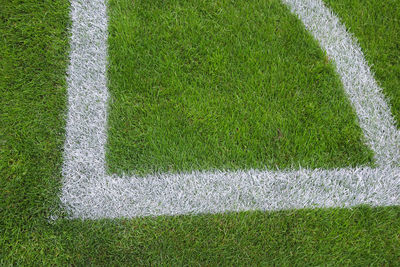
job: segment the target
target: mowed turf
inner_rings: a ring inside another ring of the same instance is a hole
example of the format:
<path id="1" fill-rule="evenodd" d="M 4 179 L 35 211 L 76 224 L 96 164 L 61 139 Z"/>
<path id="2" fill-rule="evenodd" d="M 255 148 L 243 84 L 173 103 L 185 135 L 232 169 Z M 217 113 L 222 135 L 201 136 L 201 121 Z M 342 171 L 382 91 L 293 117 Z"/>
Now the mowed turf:
<path id="1" fill-rule="evenodd" d="M 183 1 L 177 0 L 151 1 L 111 0 L 109 4 L 110 25 L 109 48 L 109 86 L 111 93 L 107 155 L 110 172 L 144 173 L 188 171 L 194 170 L 267 168 L 271 169 L 315 168 L 327 168 L 366 165 L 372 163 L 372 153 L 363 143 L 363 136 L 351 107 L 332 64 L 298 19 L 279 0 L 235 1 Z"/>
<path id="2" fill-rule="evenodd" d="M 393 114 L 397 121 L 397 125 L 400 130 L 400 123 L 400 27 L 400 1 L 396 0 L 385 0 L 387 1 L 371 0 L 367 1 L 361 0 L 343 0 L 339 1 L 333 0 L 324 0 L 328 5 L 340 18 L 343 23 L 347 26 L 357 39 L 371 68 L 375 73 L 375 77 L 382 88 L 391 106 Z"/>
<path id="3" fill-rule="evenodd" d="M 165 217 L 88 221 L 62 219 L 52 222 L 48 220 L 54 209 L 60 184 L 66 108 L 65 70 L 67 65 L 68 35 L 68 0 L 0 0 L 0 266 L 17 265 L 27 266 L 38 265 L 74 265 L 78 266 L 97 265 L 208 265 L 356 265 L 360 266 L 371 265 L 398 265 L 400 257 L 400 207 L 377 208 L 361 207 L 351 209 L 322 209 L 276 212 L 249 212 L 209 215 Z M 378 16 L 386 16 L 385 10 L 378 11 Z"/>

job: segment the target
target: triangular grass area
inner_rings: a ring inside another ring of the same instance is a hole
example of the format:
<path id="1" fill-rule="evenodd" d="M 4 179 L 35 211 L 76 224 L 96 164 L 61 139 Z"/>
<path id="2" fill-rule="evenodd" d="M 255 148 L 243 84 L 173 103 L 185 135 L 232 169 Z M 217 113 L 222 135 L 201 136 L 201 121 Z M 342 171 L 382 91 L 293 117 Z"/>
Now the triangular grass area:
<path id="1" fill-rule="evenodd" d="M 373 154 L 363 143 L 363 136 L 351 107 L 332 64 L 298 19 L 279 0 L 237 1 L 187 1 L 171 0 L 148 1 L 110 0 L 109 5 L 110 24 L 109 29 L 109 86 L 111 93 L 107 153 L 107 160 L 110 172 L 143 174 L 161 172 L 175 172 L 195 170 L 267 168 L 277 169 L 305 167 L 314 168 L 328 168 L 363 165 L 372 163 Z"/>

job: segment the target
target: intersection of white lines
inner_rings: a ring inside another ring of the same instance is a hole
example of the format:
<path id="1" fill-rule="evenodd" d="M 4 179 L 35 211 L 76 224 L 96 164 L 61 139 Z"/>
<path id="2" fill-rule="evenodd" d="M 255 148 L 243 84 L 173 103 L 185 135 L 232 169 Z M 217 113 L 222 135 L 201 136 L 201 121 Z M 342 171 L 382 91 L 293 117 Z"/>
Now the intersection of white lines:
<path id="1" fill-rule="evenodd" d="M 106 77 L 108 20 L 106 0 L 71 0 L 71 12 L 72 24 L 70 46 L 70 62 L 68 70 L 68 112 L 66 132 L 61 200 L 71 218 L 89 219 L 208 213 L 220 213 L 232 211 L 293 209 L 319 207 L 349 207 L 364 204 L 375 206 L 400 205 L 400 134 L 380 88 L 377 84 L 358 44 L 336 17 L 320 0 L 282 0 L 301 21 L 317 41 L 330 59 L 334 61 L 345 90 L 356 113 L 367 144 L 375 153 L 376 168 L 364 167 L 326 170 L 320 169 L 308 169 L 276 171 L 262 170 L 253 170 L 229 172 L 206 172 L 196 171 L 189 173 L 151 175 L 144 177 L 123 177 L 106 174 L 105 147 L 107 140 L 107 106 L 109 96 Z"/>

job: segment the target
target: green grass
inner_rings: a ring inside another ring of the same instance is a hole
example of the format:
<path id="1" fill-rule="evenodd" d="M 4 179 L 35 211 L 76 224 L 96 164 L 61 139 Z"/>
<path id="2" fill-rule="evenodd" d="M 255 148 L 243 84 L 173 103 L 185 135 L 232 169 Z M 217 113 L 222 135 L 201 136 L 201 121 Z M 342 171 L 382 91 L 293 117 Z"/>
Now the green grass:
<path id="1" fill-rule="evenodd" d="M 397 0 L 387 0 L 383 1 L 375 0 L 343 0 L 339 1 L 333 0 L 324 0 L 341 19 L 348 29 L 355 35 L 361 46 L 367 60 L 373 71 L 378 82 L 383 89 L 391 105 L 393 114 L 397 121 L 397 125 L 400 130 L 400 123 L 400 27 L 400 2 Z"/>
<path id="2" fill-rule="evenodd" d="M 235 1 L 191 1 L 169 0 L 147 1 L 111 0 L 109 4 L 110 24 L 109 51 L 109 85 L 112 96 L 109 120 L 108 164 L 112 172 L 135 172 L 140 174 L 157 172 L 219 169 L 280 168 L 327 168 L 365 165 L 372 162 L 372 152 L 364 145 L 361 131 L 333 66 L 299 20 L 279 0 Z"/>
<path id="3" fill-rule="evenodd" d="M 60 220 L 50 223 L 48 218 L 57 200 L 57 192 L 60 187 L 66 94 L 65 75 L 67 55 L 68 0 L 0 0 L 0 265 L 74 265 L 78 266 L 97 265 L 248 265 L 359 265 L 398 265 L 400 258 L 400 207 L 377 208 L 361 207 L 353 209 L 324 209 L 275 212 L 250 212 L 210 215 L 145 218 L 129 220 L 72 221 Z"/>
<path id="4" fill-rule="evenodd" d="M 50 213 L 50 209 L 57 201 L 57 193 L 60 187 L 62 156 L 62 149 L 64 138 L 66 99 L 65 72 L 67 64 L 67 53 L 68 43 L 67 28 L 69 24 L 68 1 L 62 0 L 0 0 L 0 265 L 16 262 L 38 264 L 45 259 L 44 248 L 49 247 L 57 251 L 57 246 L 53 247 L 49 230 L 42 230 Z"/>

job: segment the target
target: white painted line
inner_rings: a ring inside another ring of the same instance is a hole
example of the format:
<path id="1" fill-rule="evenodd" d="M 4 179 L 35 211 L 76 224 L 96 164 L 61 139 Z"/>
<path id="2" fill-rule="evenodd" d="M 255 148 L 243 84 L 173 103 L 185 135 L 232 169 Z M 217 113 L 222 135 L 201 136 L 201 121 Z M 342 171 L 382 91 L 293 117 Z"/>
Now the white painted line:
<path id="1" fill-rule="evenodd" d="M 400 188 L 400 170 L 391 168 L 383 169 L 357 168 L 356 169 L 283 171 L 277 172 L 256 170 L 232 172 L 196 172 L 178 175 L 170 174 L 163 174 L 158 176 L 140 177 L 105 177 L 93 181 L 78 190 L 77 185 L 70 183 L 64 187 L 64 203 L 68 204 L 75 218 L 109 218 L 160 215 L 168 215 L 210 213 L 221 213 L 231 211 L 262 210 L 276 210 L 321 207 L 349 207 L 364 204 L 379 206 L 398 205 Z"/>
<path id="2" fill-rule="evenodd" d="M 345 26 L 341 24 L 338 18 L 319 0 L 283 0 L 300 19 L 304 24 L 306 28 L 320 44 L 323 49 L 327 53 L 328 57 L 334 61 L 339 75 L 345 90 L 359 119 L 359 124 L 363 131 L 367 143 L 375 153 L 375 159 L 378 166 L 399 166 L 400 160 L 400 134 L 395 125 L 395 121 L 392 115 L 389 107 L 383 96 L 382 90 L 377 84 L 365 59 L 360 47 L 357 42 L 346 30 Z"/>
<path id="3" fill-rule="evenodd" d="M 303 22 L 330 58 L 336 62 L 338 72 L 357 114 L 368 145 L 375 151 L 378 168 L 348 168 L 333 170 L 268 171 L 256 170 L 229 172 L 197 172 L 178 174 L 163 174 L 144 177 L 120 177 L 106 174 L 105 155 L 108 93 L 106 85 L 107 43 L 107 17 L 105 0 L 71 0 L 71 8 L 72 28 L 70 62 L 68 73 L 68 102 L 69 108 L 67 122 L 61 200 L 72 218 L 89 219 L 165 215 L 211 213 L 251 210 L 274 210 L 319 207 L 348 207 L 364 204 L 376 206 L 400 205 L 400 185 L 400 135 L 394 124 L 394 120 L 381 92 L 375 81 L 359 47 L 332 13 L 318 0 L 283 0 Z"/>

